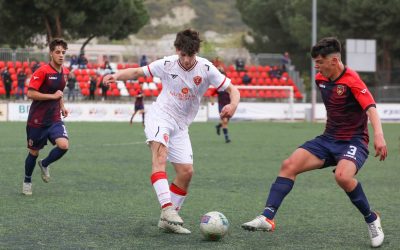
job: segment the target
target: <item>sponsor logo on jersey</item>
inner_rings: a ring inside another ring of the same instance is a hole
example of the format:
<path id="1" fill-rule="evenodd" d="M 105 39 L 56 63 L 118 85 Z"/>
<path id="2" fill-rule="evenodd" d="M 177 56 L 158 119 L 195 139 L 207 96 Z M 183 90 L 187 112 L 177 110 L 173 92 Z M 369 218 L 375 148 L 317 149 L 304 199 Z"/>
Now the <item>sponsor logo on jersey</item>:
<path id="1" fill-rule="evenodd" d="M 202 77 L 198 76 L 195 76 L 193 79 L 194 83 L 197 85 L 201 84 L 202 80 Z"/>
<path id="2" fill-rule="evenodd" d="M 319 87 L 321 88 L 325 88 L 327 87 L 323 84 L 319 84 Z"/>
<path id="3" fill-rule="evenodd" d="M 367 91 L 367 89 L 364 89 L 360 91 L 362 92 L 360 93 L 365 94 Z"/>
<path id="4" fill-rule="evenodd" d="M 33 146 L 33 141 L 34 140 L 30 139 L 28 140 L 28 144 L 30 147 Z"/>
<path id="5" fill-rule="evenodd" d="M 33 76 L 34 80 L 39 79 L 39 77 L 37 76 Z"/>
<path id="6" fill-rule="evenodd" d="M 64 75 L 64 81 L 67 82 L 68 81 L 68 77 L 65 73 Z"/>
<path id="7" fill-rule="evenodd" d="M 182 88 L 181 92 L 184 94 L 187 94 L 189 92 L 188 88 L 184 87 L 186 88 Z"/>
<path id="8" fill-rule="evenodd" d="M 172 79 L 174 79 L 179 75 L 174 74 L 171 74 Z"/>
<path id="9" fill-rule="evenodd" d="M 345 86 L 341 85 L 338 85 L 337 88 L 337 93 L 339 96 L 343 95 L 343 94 L 345 91 Z"/>
<path id="10" fill-rule="evenodd" d="M 57 77 L 49 77 L 49 79 L 53 80 L 57 80 Z"/>

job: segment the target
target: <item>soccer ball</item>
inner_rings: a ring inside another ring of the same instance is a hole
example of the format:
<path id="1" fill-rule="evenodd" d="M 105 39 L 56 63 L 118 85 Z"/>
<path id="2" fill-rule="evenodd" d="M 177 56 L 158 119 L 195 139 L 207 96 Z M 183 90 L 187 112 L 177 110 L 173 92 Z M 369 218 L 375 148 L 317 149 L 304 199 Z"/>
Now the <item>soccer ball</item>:
<path id="1" fill-rule="evenodd" d="M 216 211 L 212 211 L 205 214 L 201 217 L 200 226 L 200 230 L 203 235 L 205 239 L 215 241 L 219 240 L 223 238 L 227 232 L 229 227 L 229 223 L 226 217 L 221 213 Z"/>

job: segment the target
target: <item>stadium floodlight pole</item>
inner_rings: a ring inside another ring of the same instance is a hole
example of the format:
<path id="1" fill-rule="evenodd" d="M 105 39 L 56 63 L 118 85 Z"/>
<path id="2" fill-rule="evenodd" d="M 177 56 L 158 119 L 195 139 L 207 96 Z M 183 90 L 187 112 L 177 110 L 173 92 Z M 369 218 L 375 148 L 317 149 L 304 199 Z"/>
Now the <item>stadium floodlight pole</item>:
<path id="1" fill-rule="evenodd" d="M 315 76 L 316 72 L 315 68 L 315 64 L 311 57 L 311 122 L 315 122 L 316 99 L 316 95 Z M 317 36 L 317 0 L 313 0 L 312 3 L 312 45 L 310 46 L 314 46 L 316 44 Z"/>

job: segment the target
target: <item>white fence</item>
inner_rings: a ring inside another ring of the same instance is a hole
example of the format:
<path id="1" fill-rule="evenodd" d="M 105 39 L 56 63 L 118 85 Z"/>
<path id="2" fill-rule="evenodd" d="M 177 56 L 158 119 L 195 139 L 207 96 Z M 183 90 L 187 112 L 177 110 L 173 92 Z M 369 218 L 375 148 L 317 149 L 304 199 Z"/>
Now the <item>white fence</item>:
<path id="1" fill-rule="evenodd" d="M 244 102 L 239 105 L 233 120 L 276 120 L 289 121 L 293 119 L 298 121 L 307 120 L 308 113 L 311 108 L 311 103 L 295 103 L 292 111 L 289 103 L 258 103 Z M 133 104 L 111 104 L 89 103 L 67 103 L 64 104 L 70 112 L 70 116 L 66 118 L 66 121 L 107 121 L 128 122 L 134 109 Z M 24 102 L 19 103 L 4 103 L 0 104 L 0 121 L 26 121 L 29 113 L 30 103 Z M 377 104 L 377 108 L 382 121 L 392 122 L 400 122 L 400 104 Z M 207 105 L 202 105 L 195 119 L 198 122 L 204 122 L 210 120 L 215 120 L 219 119 L 218 108 L 217 104 L 208 103 Z M 316 107 L 316 112 L 315 116 L 317 120 L 326 120 L 326 112 L 323 104 L 319 103 Z M 141 116 L 135 116 L 135 122 L 141 122 Z M 145 106 L 148 108 L 150 104 Z"/>

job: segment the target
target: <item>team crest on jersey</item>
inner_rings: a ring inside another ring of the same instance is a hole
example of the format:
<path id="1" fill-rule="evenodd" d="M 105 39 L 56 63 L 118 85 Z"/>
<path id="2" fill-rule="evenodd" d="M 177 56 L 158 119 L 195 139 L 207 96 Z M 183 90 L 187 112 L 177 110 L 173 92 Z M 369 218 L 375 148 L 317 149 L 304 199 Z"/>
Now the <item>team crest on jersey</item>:
<path id="1" fill-rule="evenodd" d="M 168 143 L 169 139 L 169 135 L 165 133 L 163 136 L 165 143 Z"/>
<path id="2" fill-rule="evenodd" d="M 195 76 L 193 79 L 194 83 L 197 85 L 201 84 L 202 80 L 202 77 L 198 76 Z"/>
<path id="3" fill-rule="evenodd" d="M 341 85 L 337 85 L 337 93 L 340 97 L 345 91 L 345 86 Z"/>
<path id="4" fill-rule="evenodd" d="M 187 94 L 189 91 L 189 89 L 185 87 L 186 88 L 182 88 L 181 93 L 183 94 Z"/>

